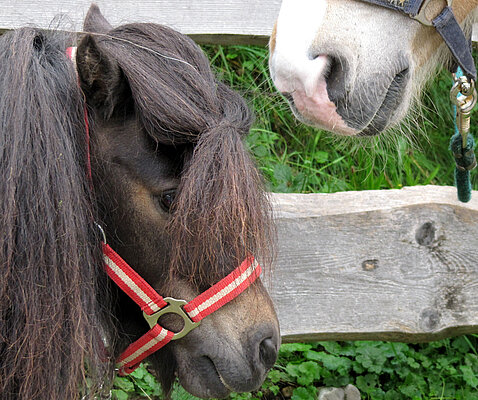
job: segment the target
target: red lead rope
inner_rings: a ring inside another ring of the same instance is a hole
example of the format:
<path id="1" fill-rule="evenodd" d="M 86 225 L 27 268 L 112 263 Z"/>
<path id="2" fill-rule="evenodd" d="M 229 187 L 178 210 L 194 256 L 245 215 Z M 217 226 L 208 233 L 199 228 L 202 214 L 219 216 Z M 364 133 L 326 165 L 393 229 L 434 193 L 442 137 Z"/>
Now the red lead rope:
<path id="1" fill-rule="evenodd" d="M 139 366 L 140 362 L 148 356 L 161 348 L 171 341 L 182 337 L 197 326 L 202 319 L 235 298 L 254 282 L 261 275 L 261 267 L 252 256 L 245 259 L 240 266 L 210 288 L 189 302 L 162 297 L 107 244 L 103 244 L 104 261 L 108 275 L 132 300 L 136 302 L 144 313 L 146 319 L 150 325 L 151 329 L 139 339 L 130 345 L 120 356 L 117 363 L 120 375 L 125 375 L 130 373 Z M 162 315 L 167 313 L 176 313 L 183 317 L 185 325 L 182 331 L 175 333 L 168 330 L 157 324 L 157 319 Z"/>

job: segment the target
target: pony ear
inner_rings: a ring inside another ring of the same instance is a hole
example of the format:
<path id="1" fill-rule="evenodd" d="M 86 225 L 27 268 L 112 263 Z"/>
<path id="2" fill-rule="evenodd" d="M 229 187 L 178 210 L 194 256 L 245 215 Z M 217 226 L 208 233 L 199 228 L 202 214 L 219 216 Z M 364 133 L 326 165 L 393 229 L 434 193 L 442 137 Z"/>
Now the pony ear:
<path id="1" fill-rule="evenodd" d="M 107 54 L 98 44 L 92 35 L 86 35 L 81 41 L 78 46 L 76 59 L 80 85 L 85 95 L 88 104 L 102 113 L 104 118 L 107 119 L 111 117 L 117 105 L 125 102 L 129 92 L 129 88 L 123 73 L 116 60 Z"/>
<path id="2" fill-rule="evenodd" d="M 113 29 L 113 28 L 109 23 L 104 17 L 101 12 L 99 8 L 96 4 L 92 4 L 89 9 L 85 18 L 83 28 L 84 32 L 101 33 L 106 33 Z"/>

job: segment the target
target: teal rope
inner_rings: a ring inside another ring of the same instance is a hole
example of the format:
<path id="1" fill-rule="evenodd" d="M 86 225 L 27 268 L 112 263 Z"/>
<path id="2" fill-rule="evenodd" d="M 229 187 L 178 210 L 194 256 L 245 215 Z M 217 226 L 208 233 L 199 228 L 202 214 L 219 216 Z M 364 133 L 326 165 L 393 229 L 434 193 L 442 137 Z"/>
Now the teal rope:
<path id="1" fill-rule="evenodd" d="M 455 133 L 452 137 L 450 143 L 450 149 L 452 152 L 456 162 L 455 175 L 455 185 L 457 188 L 458 199 L 462 202 L 467 202 L 471 200 L 472 186 L 470 176 L 470 172 L 476 165 L 476 160 L 474 152 L 475 142 L 471 134 L 468 134 L 467 141 L 465 148 L 462 145 L 463 141 L 456 124 L 456 106 L 453 106 L 455 121 Z M 463 73 L 461 68 L 458 68 L 457 75 L 459 78 Z"/>

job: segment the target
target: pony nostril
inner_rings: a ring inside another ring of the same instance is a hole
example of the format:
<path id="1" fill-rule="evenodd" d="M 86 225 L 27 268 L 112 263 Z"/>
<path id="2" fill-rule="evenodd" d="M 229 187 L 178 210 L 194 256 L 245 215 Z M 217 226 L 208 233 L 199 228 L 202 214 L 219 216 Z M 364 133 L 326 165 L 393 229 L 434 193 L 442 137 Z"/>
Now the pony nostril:
<path id="1" fill-rule="evenodd" d="M 275 342 L 272 338 L 265 338 L 260 344 L 259 353 L 260 359 L 266 369 L 271 369 L 274 364 L 277 358 L 278 351 L 277 346 Z"/>
<path id="2" fill-rule="evenodd" d="M 340 59 L 332 56 L 328 56 L 329 60 L 329 67 L 328 72 L 325 76 L 327 91 L 330 100 L 337 104 L 337 101 L 343 99 L 345 96 L 345 88 L 346 80 L 348 72 L 348 67 L 347 63 L 344 59 Z"/>

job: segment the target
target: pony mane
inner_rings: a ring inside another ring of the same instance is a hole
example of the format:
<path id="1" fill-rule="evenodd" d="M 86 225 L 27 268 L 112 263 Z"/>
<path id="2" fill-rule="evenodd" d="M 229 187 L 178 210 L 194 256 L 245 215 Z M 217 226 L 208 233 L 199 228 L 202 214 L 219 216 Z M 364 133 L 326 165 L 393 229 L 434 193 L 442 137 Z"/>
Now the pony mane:
<path id="1" fill-rule="evenodd" d="M 170 270 L 171 277 L 177 274 L 201 287 L 206 287 L 224 276 L 225 272 L 232 270 L 249 254 L 254 255 L 267 265 L 272 260 L 270 207 L 263 189 L 262 181 L 242 142 L 243 136 L 248 133 L 253 120 L 253 116 L 241 96 L 216 80 L 207 59 L 199 47 L 190 39 L 166 27 L 152 24 L 133 24 L 123 26 L 109 32 L 99 40 L 117 61 L 128 81 L 140 121 L 146 132 L 157 144 L 179 148 L 193 149 L 192 156 L 185 158 L 180 185 L 174 205 L 169 230 L 172 243 Z"/>
<path id="2" fill-rule="evenodd" d="M 4 34 L 0 39 L 0 189 L 0 225 L 2 229 L 0 240 L 0 389 L 3 399 L 73 399 L 79 396 L 81 385 L 86 383 L 84 372 L 87 363 L 89 377 L 100 381 L 109 365 L 99 360 L 107 304 L 102 285 L 104 274 L 102 270 L 100 243 L 94 228 L 95 210 L 86 180 L 85 135 L 82 96 L 78 88 L 73 64 L 66 58 L 65 49 L 75 38 L 53 32 L 47 32 L 25 28 Z"/>

